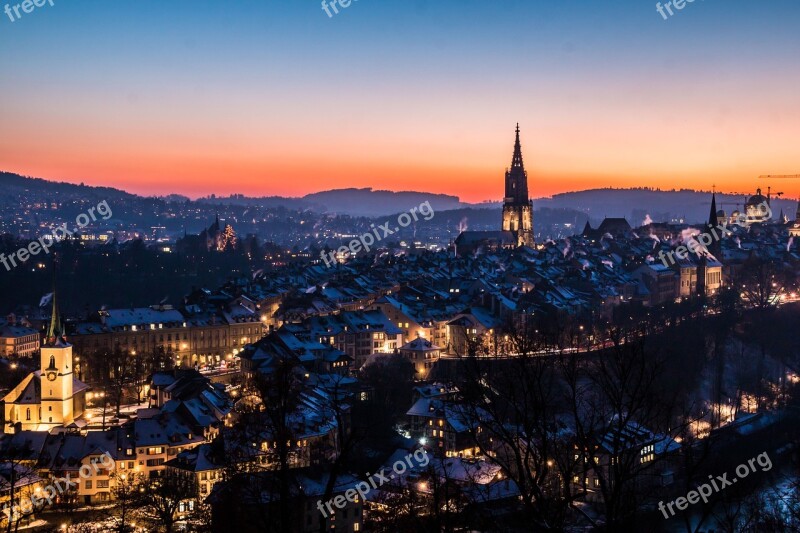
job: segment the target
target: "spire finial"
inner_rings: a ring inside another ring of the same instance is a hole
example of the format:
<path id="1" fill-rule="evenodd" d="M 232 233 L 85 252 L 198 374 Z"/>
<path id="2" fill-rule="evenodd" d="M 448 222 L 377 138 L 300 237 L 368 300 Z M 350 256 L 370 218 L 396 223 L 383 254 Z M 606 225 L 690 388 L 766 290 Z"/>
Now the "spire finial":
<path id="1" fill-rule="evenodd" d="M 516 136 L 515 140 L 514 153 L 512 159 L 512 163 L 511 168 L 519 167 L 522 168 L 523 166 L 521 150 L 520 133 L 519 123 L 518 122 L 515 130 Z"/>
<path id="2" fill-rule="evenodd" d="M 56 261 L 54 256 L 53 263 L 53 285 L 52 302 L 51 319 L 46 338 L 46 342 L 56 345 L 63 335 L 63 327 L 61 321 L 57 300 L 56 277 Z"/>

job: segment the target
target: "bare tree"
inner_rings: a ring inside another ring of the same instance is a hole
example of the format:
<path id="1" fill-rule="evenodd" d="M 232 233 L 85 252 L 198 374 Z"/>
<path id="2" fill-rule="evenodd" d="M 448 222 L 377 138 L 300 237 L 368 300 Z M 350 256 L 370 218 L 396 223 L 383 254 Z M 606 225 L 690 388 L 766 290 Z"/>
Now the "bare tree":
<path id="1" fill-rule="evenodd" d="M 166 474 L 150 481 L 147 485 L 142 498 L 142 509 L 146 516 L 157 523 L 165 533 L 172 533 L 176 520 L 176 515 L 182 501 L 190 500 L 196 496 L 196 485 L 188 480 L 176 475 Z"/>
<path id="2" fill-rule="evenodd" d="M 117 523 L 115 528 L 118 533 L 128 533 L 137 511 L 142 507 L 146 484 L 141 473 L 114 471 L 109 475 L 114 483 L 112 494 L 115 504 L 111 512 Z"/>

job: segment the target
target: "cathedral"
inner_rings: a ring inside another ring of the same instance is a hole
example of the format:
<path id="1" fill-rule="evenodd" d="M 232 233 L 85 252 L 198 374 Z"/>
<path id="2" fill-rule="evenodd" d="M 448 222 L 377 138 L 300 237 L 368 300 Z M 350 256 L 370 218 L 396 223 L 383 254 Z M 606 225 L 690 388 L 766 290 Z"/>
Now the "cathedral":
<path id="1" fill-rule="evenodd" d="M 501 248 L 511 248 L 523 246 L 534 247 L 533 218 L 533 206 L 528 194 L 527 174 L 524 168 L 521 150 L 520 133 L 519 124 L 516 126 L 516 136 L 511 166 L 505 170 L 505 193 L 503 206 L 501 231 L 463 231 L 454 242 L 454 250 L 457 255 L 465 256 L 483 251 L 487 252 Z"/>
<path id="2" fill-rule="evenodd" d="M 54 292 L 51 322 L 46 339 L 40 350 L 40 369 L 29 374 L 10 392 L 3 398 L 5 410 L 5 433 L 12 433 L 18 430 L 48 431 L 56 427 L 67 426 L 83 414 L 85 407 L 85 396 L 88 386 L 76 378 L 73 373 L 72 346 L 65 341 Z"/>
<path id="3" fill-rule="evenodd" d="M 503 209 L 502 230 L 513 232 L 518 246 L 527 246 L 532 247 L 534 243 L 533 228 L 533 211 L 532 202 L 528 195 L 527 173 L 524 169 L 521 148 L 519 123 L 517 124 L 514 150 L 511 167 L 505 172 L 505 195 Z"/>

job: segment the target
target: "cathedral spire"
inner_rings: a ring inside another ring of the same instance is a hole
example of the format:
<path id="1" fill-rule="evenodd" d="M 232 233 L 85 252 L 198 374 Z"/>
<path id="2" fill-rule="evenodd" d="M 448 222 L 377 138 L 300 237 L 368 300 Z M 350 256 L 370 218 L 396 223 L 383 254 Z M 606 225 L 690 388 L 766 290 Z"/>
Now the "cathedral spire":
<path id="1" fill-rule="evenodd" d="M 505 187 L 506 191 L 505 198 L 506 203 L 510 202 L 521 205 L 529 203 L 527 177 L 524 167 L 521 150 L 520 131 L 518 122 L 515 131 L 516 134 L 511 167 L 506 171 Z"/>
<path id="2" fill-rule="evenodd" d="M 514 150 L 514 155 L 513 153 L 511 168 L 519 168 L 524 169 L 523 161 L 521 151 L 520 132 L 519 123 L 517 123 L 516 130 L 516 136 Z"/>

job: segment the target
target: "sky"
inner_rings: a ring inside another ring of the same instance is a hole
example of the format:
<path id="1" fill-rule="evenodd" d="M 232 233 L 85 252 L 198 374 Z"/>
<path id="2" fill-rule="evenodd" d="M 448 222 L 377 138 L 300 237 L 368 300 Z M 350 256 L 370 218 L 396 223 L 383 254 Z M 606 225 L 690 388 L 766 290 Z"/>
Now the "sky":
<path id="1" fill-rule="evenodd" d="M 800 4 L 795 0 L 697 0 L 664 19 L 653 2 L 642 0 L 491 0 L 358 0 L 329 18 L 318 0 L 114 0 L 53 0 L 16 19 L 10 2 L 11 15 L 0 11 L 0 170 L 62 181 L 111 186 L 146 195 L 178 193 L 192 197 L 229 194 L 298 196 L 322 190 L 351 187 L 448 193 L 468 201 L 499 200 L 503 194 L 503 172 L 511 161 L 515 125 L 519 121 L 531 197 L 537 198 L 568 191 L 602 187 L 689 188 L 744 193 L 769 185 L 795 197 L 800 196 L 800 180 L 758 180 L 758 175 L 800 174 Z"/>

